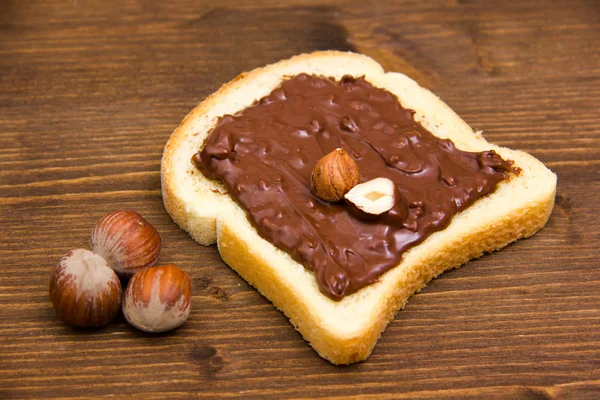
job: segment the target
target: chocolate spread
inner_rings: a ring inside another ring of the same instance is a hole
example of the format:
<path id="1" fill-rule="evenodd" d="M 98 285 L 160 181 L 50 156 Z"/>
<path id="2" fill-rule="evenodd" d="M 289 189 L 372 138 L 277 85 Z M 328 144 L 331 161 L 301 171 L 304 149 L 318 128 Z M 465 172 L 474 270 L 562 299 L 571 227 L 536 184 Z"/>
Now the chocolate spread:
<path id="1" fill-rule="evenodd" d="M 403 108 L 397 98 L 388 91 L 374 87 L 363 78 L 344 77 L 338 82 L 332 79 L 301 74 L 286 80 L 269 94 L 236 115 L 226 115 L 220 118 L 201 151 L 193 156 L 192 161 L 206 177 L 222 181 L 235 201 L 245 210 L 250 221 L 262 237 L 314 272 L 321 291 L 330 298 L 338 300 L 376 281 L 384 273 L 400 263 L 404 252 L 425 240 L 429 235 L 446 227 L 453 216 L 479 199 L 495 191 L 498 183 L 519 170 L 492 150 L 478 153 L 459 151 L 450 140 L 437 138 L 415 121 L 413 110 Z M 309 181 L 312 169 L 320 158 L 338 147 L 345 149 L 359 165 L 362 182 L 379 177 L 387 177 L 396 184 L 396 205 L 386 214 L 373 222 L 356 218 L 344 203 L 332 203 L 320 200 L 311 193 Z"/>

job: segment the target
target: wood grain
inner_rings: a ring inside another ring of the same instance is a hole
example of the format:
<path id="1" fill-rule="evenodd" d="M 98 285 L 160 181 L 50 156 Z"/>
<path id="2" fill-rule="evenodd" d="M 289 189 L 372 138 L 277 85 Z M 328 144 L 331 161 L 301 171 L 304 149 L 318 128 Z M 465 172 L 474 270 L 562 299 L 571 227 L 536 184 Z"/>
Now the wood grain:
<path id="1" fill-rule="evenodd" d="M 600 131 L 600 5 L 596 0 L 516 1 L 453 0 L 354 2 L 332 1 L 171 1 L 5 0 L 0 3 L 0 283 L 0 398 L 117 398 L 287 398 L 348 397 L 412 399 L 441 398 L 595 399 L 600 397 Z M 317 356 L 276 309 L 220 261 L 216 248 L 198 246 L 172 222 L 161 204 L 159 166 L 162 149 L 173 129 L 199 101 L 239 73 L 292 55 L 320 49 L 354 50 L 373 56 L 389 70 L 403 71 L 438 94 L 474 128 L 483 130 L 490 141 L 531 152 L 560 176 L 555 210 L 547 226 L 537 235 L 447 273 L 413 297 L 386 330 L 368 362 L 336 368 Z M 161 262 L 176 263 L 190 274 L 193 284 L 193 312 L 187 323 L 174 333 L 145 335 L 128 326 L 121 315 L 108 328 L 90 331 L 68 328 L 57 319 L 48 298 L 48 275 L 60 256 L 72 248 L 87 247 L 92 226 L 104 213 L 123 208 L 136 209 L 160 231 L 164 245 Z"/>

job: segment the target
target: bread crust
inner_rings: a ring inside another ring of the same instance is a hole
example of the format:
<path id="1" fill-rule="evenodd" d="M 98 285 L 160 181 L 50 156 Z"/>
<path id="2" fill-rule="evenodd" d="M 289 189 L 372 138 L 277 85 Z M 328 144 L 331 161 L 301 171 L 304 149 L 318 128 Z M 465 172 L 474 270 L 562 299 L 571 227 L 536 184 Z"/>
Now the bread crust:
<path id="1" fill-rule="evenodd" d="M 536 159 L 525 153 L 495 146 L 487 142 L 433 94 L 402 74 L 384 72 L 379 64 L 364 55 L 330 51 L 302 55 L 242 74 L 222 87 L 188 114 L 166 144 L 161 165 L 161 179 L 164 205 L 174 221 L 200 244 L 207 245 L 217 242 L 221 258 L 287 316 L 295 327 L 320 355 L 334 364 L 347 364 L 367 359 L 386 326 L 412 295 L 445 270 L 458 267 L 486 252 L 497 250 L 520 238 L 531 236 L 545 225 L 553 208 L 557 177 Z M 343 75 L 365 76 L 370 83 L 394 93 L 405 107 L 414 109 L 416 120 L 438 137 L 450 138 L 459 149 L 470 151 L 495 150 L 506 159 L 511 159 L 523 170 L 520 175 L 500 184 L 497 191 L 455 216 L 447 228 L 432 235 L 422 243 L 404 254 L 401 264 L 383 275 L 379 281 L 337 302 L 321 294 L 311 273 L 284 253 L 260 237 L 248 221 L 243 210 L 228 196 L 222 185 L 207 179 L 192 166 L 190 159 L 204 141 L 219 116 L 240 111 L 278 86 L 283 78 L 302 72 L 339 78 Z"/>

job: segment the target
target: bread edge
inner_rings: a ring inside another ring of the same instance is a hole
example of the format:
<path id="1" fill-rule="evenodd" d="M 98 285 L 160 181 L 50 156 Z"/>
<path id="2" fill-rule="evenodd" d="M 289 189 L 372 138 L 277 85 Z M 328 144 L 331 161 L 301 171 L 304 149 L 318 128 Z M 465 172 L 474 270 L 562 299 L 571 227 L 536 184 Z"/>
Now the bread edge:
<path id="1" fill-rule="evenodd" d="M 458 246 L 448 243 L 448 250 L 431 255 L 421 263 L 420 270 L 428 270 L 434 272 L 429 274 L 411 274 L 409 279 L 395 282 L 395 290 L 390 293 L 386 304 L 376 311 L 371 325 L 363 332 L 351 337 L 340 337 L 312 318 L 308 318 L 302 303 L 295 293 L 282 281 L 273 277 L 273 273 L 266 260 L 256 253 L 225 224 L 217 222 L 218 248 L 221 256 L 226 263 L 286 315 L 297 330 L 301 326 L 300 333 L 321 356 L 334 364 L 349 364 L 367 359 L 387 325 L 404 306 L 410 297 L 424 288 L 431 280 L 447 270 L 460 267 L 471 260 L 480 257 L 485 253 L 500 249 L 519 239 L 531 236 L 545 225 L 553 209 L 555 190 L 545 200 L 521 210 L 505 219 L 497 221 L 495 225 L 484 227 L 477 231 L 472 231 L 469 237 L 463 237 Z M 448 251 L 455 254 L 455 258 L 447 258 Z"/>

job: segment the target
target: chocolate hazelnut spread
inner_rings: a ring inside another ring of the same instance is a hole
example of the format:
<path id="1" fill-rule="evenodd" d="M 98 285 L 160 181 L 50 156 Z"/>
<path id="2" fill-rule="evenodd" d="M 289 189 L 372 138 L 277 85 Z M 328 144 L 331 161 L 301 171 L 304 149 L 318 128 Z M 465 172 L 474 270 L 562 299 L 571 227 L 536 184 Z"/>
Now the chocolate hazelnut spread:
<path id="1" fill-rule="evenodd" d="M 339 82 L 332 79 L 301 74 L 285 80 L 278 88 L 238 114 L 221 116 L 201 150 L 191 160 L 206 177 L 222 181 L 235 201 L 243 208 L 259 235 L 314 272 L 321 292 L 336 301 L 376 281 L 384 273 L 400 263 L 404 252 L 423 241 L 431 234 L 448 226 L 453 215 L 467 208 L 477 200 L 495 191 L 498 183 L 519 170 L 492 150 L 476 153 L 458 150 L 450 140 L 437 138 L 413 119 L 414 111 L 402 107 L 397 98 L 388 91 L 374 87 L 363 78 L 344 77 Z M 319 159 L 336 148 L 344 148 L 359 165 L 362 182 L 382 176 L 391 179 L 396 185 L 396 204 L 391 210 L 374 221 L 358 219 L 343 202 L 335 203 L 320 200 L 311 193 L 309 180 L 313 168 Z"/>

